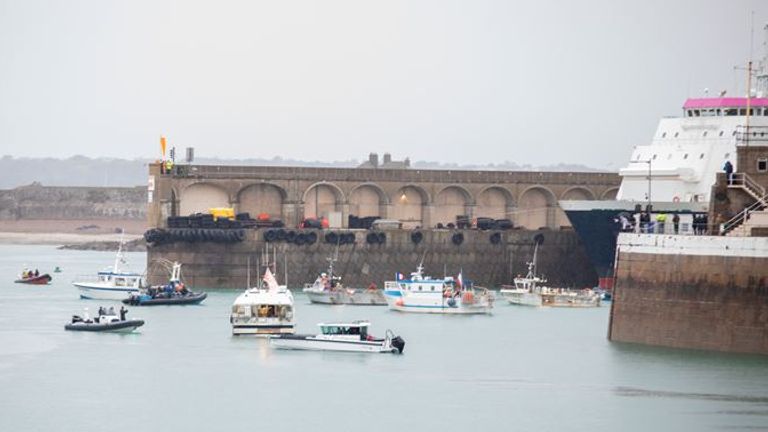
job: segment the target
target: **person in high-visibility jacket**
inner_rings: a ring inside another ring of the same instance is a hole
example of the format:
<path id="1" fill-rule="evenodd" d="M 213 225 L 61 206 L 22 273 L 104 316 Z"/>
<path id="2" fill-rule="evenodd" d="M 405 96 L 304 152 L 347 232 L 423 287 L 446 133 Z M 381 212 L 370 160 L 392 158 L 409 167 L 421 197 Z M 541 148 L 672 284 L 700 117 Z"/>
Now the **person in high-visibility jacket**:
<path id="1" fill-rule="evenodd" d="M 171 174 L 172 172 L 173 165 L 174 165 L 172 160 L 168 159 L 170 160 L 166 160 L 165 165 L 165 171 L 167 174 Z"/>
<path id="2" fill-rule="evenodd" d="M 658 213 L 656 217 L 657 227 L 657 232 L 663 234 L 666 220 L 666 214 L 662 213 Z"/>

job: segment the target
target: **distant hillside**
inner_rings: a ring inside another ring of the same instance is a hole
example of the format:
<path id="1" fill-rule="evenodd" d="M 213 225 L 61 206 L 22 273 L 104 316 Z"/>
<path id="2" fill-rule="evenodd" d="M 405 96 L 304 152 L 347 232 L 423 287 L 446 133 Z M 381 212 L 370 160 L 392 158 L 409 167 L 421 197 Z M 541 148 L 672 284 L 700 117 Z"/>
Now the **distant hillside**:
<path id="1" fill-rule="evenodd" d="M 36 182 L 46 186 L 128 187 L 146 184 L 149 159 L 136 159 L 130 160 L 122 159 L 100 158 L 94 159 L 82 156 L 76 156 L 65 159 L 41 158 L 15 158 L 11 156 L 5 156 L 0 159 L 0 189 L 8 189 Z M 486 165 L 463 165 L 424 161 L 412 162 L 412 169 L 457 169 L 507 171 L 554 171 L 595 172 L 604 171 L 585 166 L 564 164 L 536 167 L 508 162 L 494 163 Z M 231 159 L 199 158 L 194 161 L 197 164 L 284 166 L 345 167 L 355 167 L 363 162 L 355 159 L 344 161 L 325 162 L 317 161 L 302 161 L 277 157 L 270 159 Z"/>

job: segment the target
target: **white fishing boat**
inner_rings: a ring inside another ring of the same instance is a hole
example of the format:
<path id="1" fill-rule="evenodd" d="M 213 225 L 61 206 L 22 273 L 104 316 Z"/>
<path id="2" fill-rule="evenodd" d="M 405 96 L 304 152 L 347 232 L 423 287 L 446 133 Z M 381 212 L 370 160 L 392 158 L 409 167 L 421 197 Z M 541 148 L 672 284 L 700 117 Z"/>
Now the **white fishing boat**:
<path id="1" fill-rule="evenodd" d="M 96 276 L 79 276 L 77 280 L 72 284 L 79 289 L 80 299 L 121 300 L 125 299 L 134 294 L 138 294 L 141 288 L 145 286 L 143 274 L 130 271 L 125 271 L 121 269 L 121 264 L 127 264 L 122 252 L 123 241 L 121 239 L 113 266 L 102 271 L 98 272 Z"/>
<path id="2" fill-rule="evenodd" d="M 535 244 L 533 260 L 528 263 L 528 272 L 526 276 L 514 278 L 514 286 L 504 286 L 499 293 L 511 304 L 516 305 L 540 307 L 540 306 L 563 307 L 600 307 L 601 295 L 591 289 L 586 289 L 577 291 L 561 288 L 551 288 L 544 285 L 547 281 L 536 274 L 536 266 L 538 243 Z"/>
<path id="3" fill-rule="evenodd" d="M 315 335 L 281 335 L 270 338 L 270 345 L 278 349 L 314 350 L 377 353 L 395 353 L 399 354 L 403 352 L 405 343 L 401 337 L 395 335 L 391 330 L 387 330 L 384 338 L 377 338 L 368 334 L 368 328 L 371 324 L 367 321 L 354 321 L 352 322 L 328 323 L 318 324 L 322 333 Z"/>
<path id="4" fill-rule="evenodd" d="M 373 283 L 366 289 L 344 287 L 341 276 L 335 274 L 333 265 L 337 258 L 336 256 L 328 258 L 329 264 L 328 270 L 319 274 L 314 283 L 305 285 L 303 291 L 312 303 L 325 304 L 374 305 L 387 305 L 383 292 Z"/>
<path id="5" fill-rule="evenodd" d="M 233 335 L 252 334 L 265 336 L 283 334 L 293 334 L 295 322 L 294 311 L 294 298 L 290 290 L 284 285 L 279 285 L 268 265 L 261 283 L 256 287 L 250 288 L 238 296 L 232 306 L 230 318 Z"/>
<path id="6" fill-rule="evenodd" d="M 464 284 L 460 274 L 458 278 L 448 277 L 441 279 L 434 279 L 423 274 L 423 267 L 420 263 L 416 272 L 411 273 L 410 278 L 406 279 L 398 274 L 398 280 L 385 282 L 385 290 L 384 294 L 390 309 L 405 312 L 453 314 L 486 314 L 491 313 L 494 297 L 487 289 L 475 289 L 471 283 Z"/>

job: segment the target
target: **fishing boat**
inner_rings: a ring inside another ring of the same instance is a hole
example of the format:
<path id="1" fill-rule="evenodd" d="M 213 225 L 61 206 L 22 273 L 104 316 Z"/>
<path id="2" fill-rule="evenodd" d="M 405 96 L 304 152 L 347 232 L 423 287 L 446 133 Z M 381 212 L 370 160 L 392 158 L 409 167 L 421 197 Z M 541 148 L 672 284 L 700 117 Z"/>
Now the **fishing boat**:
<path id="1" fill-rule="evenodd" d="M 166 285 L 141 288 L 138 294 L 132 294 L 127 298 L 122 300 L 123 303 L 138 306 L 167 305 L 184 305 L 199 304 L 207 297 L 207 293 L 203 292 L 191 292 L 181 280 L 181 264 L 177 262 L 170 263 L 171 271 L 169 281 Z"/>
<path id="2" fill-rule="evenodd" d="M 232 306 L 230 320 L 233 335 L 253 334 L 266 336 L 281 334 L 293 334 L 295 325 L 294 306 L 294 297 L 286 285 L 279 285 L 271 269 L 268 257 L 265 261 L 266 267 L 263 277 L 257 286 L 249 288 L 237 297 Z"/>
<path id="3" fill-rule="evenodd" d="M 100 307 L 97 316 L 92 319 L 89 317 L 87 307 L 83 317 L 77 315 L 73 315 L 71 322 L 65 325 L 65 330 L 74 331 L 101 332 L 115 332 L 126 333 L 131 332 L 144 325 L 144 321 L 140 319 L 126 319 L 127 309 L 121 308 L 118 315 L 112 306 L 108 309 Z"/>
<path id="4" fill-rule="evenodd" d="M 423 275 L 423 265 L 419 264 L 416 271 L 410 274 L 410 278 L 406 279 L 399 273 L 396 281 L 386 281 L 384 294 L 390 309 L 403 312 L 454 314 L 490 314 L 493 306 L 493 295 L 485 288 L 475 289 L 471 283 L 463 283 L 461 274 L 456 278 L 448 276 L 442 279 L 436 279 Z"/>
<path id="5" fill-rule="evenodd" d="M 52 277 L 48 274 L 37 274 L 37 275 L 33 272 L 25 270 L 17 278 L 14 282 L 17 283 L 37 285 L 44 285 L 48 284 L 52 281 Z"/>
<path id="6" fill-rule="evenodd" d="M 528 263 L 528 274 L 524 277 L 515 277 L 513 286 L 503 286 L 499 293 L 511 304 L 526 306 L 575 307 L 600 307 L 601 295 L 591 289 L 573 290 L 562 288 L 553 288 L 545 286 L 546 280 L 536 274 L 536 268 L 537 254 L 539 243 L 537 242 L 534 247 L 534 252 L 532 261 Z"/>
<path id="7" fill-rule="evenodd" d="M 279 349 L 308 350 L 377 353 L 393 353 L 400 354 L 404 351 L 405 342 L 400 336 L 396 336 L 391 330 L 387 330 L 384 338 L 377 338 L 368 334 L 369 321 L 354 321 L 352 322 L 326 323 L 318 324 L 322 333 L 315 335 L 300 334 L 294 335 L 281 335 L 270 338 L 270 345 Z"/>
<path id="8" fill-rule="evenodd" d="M 305 285 L 303 291 L 312 303 L 325 304 L 371 305 L 386 305 L 387 303 L 382 291 L 373 283 L 367 289 L 354 288 L 350 288 L 343 286 L 341 277 L 334 273 L 334 262 L 338 259 L 336 254 L 335 256 L 328 258 L 329 264 L 328 270 L 319 274 L 314 283 Z"/>
<path id="9" fill-rule="evenodd" d="M 96 277 L 88 276 L 81 276 L 72 284 L 79 289 L 81 299 L 122 300 L 133 294 L 138 294 L 141 288 L 145 286 L 143 274 L 121 270 L 121 264 L 127 264 L 122 252 L 123 241 L 121 239 L 113 266 L 97 273 Z"/>

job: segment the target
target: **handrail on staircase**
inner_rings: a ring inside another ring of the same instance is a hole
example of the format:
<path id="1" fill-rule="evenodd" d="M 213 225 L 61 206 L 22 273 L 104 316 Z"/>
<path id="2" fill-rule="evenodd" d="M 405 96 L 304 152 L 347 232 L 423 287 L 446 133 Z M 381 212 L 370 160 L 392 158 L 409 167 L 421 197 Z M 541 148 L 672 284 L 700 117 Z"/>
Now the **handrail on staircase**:
<path id="1" fill-rule="evenodd" d="M 766 203 L 768 199 L 768 195 L 763 195 L 762 197 L 730 219 L 721 225 L 720 235 L 725 235 L 732 230 L 746 221 L 751 213 L 756 210 L 761 209 L 766 207 Z"/>
<path id="2" fill-rule="evenodd" d="M 750 176 L 745 173 L 733 173 L 729 185 L 734 186 L 740 186 L 746 189 L 754 194 L 756 198 L 761 197 L 765 198 L 766 192 L 765 188 L 761 185 L 753 180 Z"/>

